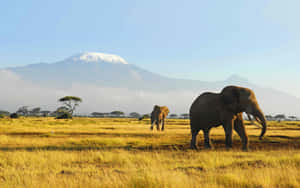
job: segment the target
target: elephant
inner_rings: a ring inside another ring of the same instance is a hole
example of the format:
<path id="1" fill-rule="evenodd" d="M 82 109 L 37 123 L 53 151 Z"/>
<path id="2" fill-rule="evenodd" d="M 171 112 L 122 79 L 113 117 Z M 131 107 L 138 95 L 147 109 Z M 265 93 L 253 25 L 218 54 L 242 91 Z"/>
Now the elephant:
<path id="1" fill-rule="evenodd" d="M 196 137 L 200 130 L 202 130 L 204 134 L 204 144 L 205 148 L 211 148 L 209 136 L 210 129 L 222 125 L 224 129 L 225 133 L 226 139 L 225 143 L 227 148 L 232 148 L 232 132 L 233 128 L 237 132 L 241 139 L 243 144 L 242 149 L 244 150 L 248 150 L 248 138 L 243 121 L 243 112 L 250 114 L 262 125 L 262 129 L 259 139 L 260 137 L 260 141 L 266 132 L 267 126 L 266 119 L 257 101 L 254 93 L 251 89 L 237 86 L 227 86 L 219 93 L 206 92 L 197 97 L 192 104 L 190 108 L 190 125 L 192 137 L 191 142 L 191 149 L 197 149 L 196 144 Z"/>
<path id="2" fill-rule="evenodd" d="M 155 105 L 151 114 L 151 125 L 150 129 L 153 130 L 153 126 L 155 122 L 156 126 L 156 127 L 159 132 L 160 128 L 159 126 L 160 124 L 162 125 L 161 130 L 162 131 L 164 131 L 165 118 L 166 118 L 169 112 L 169 111 L 168 107 L 164 106 L 161 106 Z"/>

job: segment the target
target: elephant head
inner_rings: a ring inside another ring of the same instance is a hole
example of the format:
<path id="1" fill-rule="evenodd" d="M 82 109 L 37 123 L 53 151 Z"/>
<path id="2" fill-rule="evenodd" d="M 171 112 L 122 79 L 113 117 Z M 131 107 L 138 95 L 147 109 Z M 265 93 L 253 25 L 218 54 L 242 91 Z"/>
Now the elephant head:
<path id="1" fill-rule="evenodd" d="M 222 90 L 221 95 L 221 100 L 226 110 L 234 113 L 235 114 L 242 112 L 246 112 L 247 114 L 251 114 L 262 126 L 262 130 L 260 136 L 261 140 L 266 131 L 266 120 L 264 115 L 256 99 L 254 92 L 250 89 L 241 87 L 233 86 L 227 86 Z"/>

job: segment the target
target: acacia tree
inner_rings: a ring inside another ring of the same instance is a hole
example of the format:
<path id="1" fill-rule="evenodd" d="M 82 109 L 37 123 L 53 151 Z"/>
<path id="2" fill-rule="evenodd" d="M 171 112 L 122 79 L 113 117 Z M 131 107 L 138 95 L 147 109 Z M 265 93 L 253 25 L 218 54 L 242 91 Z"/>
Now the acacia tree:
<path id="1" fill-rule="evenodd" d="M 274 117 L 271 115 L 265 115 L 265 118 L 270 121 L 270 120 L 274 120 Z"/>
<path id="2" fill-rule="evenodd" d="M 52 111 L 44 110 L 39 112 L 41 113 L 43 117 L 47 117 L 51 112 Z"/>
<path id="3" fill-rule="evenodd" d="M 135 118 L 139 118 L 141 115 L 139 113 L 135 112 L 132 112 L 128 115 L 131 117 Z"/>
<path id="4" fill-rule="evenodd" d="M 111 115 L 115 116 L 120 117 L 125 115 L 125 113 L 121 111 L 114 111 L 110 113 Z"/>
<path id="5" fill-rule="evenodd" d="M 35 107 L 37 108 L 33 108 L 33 109 L 29 111 L 30 114 L 36 116 L 41 112 L 41 108 L 39 107 Z"/>
<path id="6" fill-rule="evenodd" d="M 94 112 L 90 114 L 93 116 L 96 117 L 104 117 L 107 113 L 98 112 Z"/>
<path id="7" fill-rule="evenodd" d="M 24 116 L 27 116 L 29 112 L 28 107 L 29 106 L 23 106 L 19 108 L 16 113 Z"/>
<path id="8" fill-rule="evenodd" d="M 172 119 L 176 119 L 177 118 L 177 114 L 170 114 L 169 118 L 170 117 Z"/>
<path id="9" fill-rule="evenodd" d="M 74 96 L 67 96 L 60 98 L 58 101 L 63 103 L 68 110 L 68 111 L 72 116 L 73 114 L 73 113 L 75 110 L 78 105 L 79 107 L 79 103 L 82 102 L 82 99 L 78 97 Z"/>
<path id="10" fill-rule="evenodd" d="M 4 110 L 0 110 L 0 115 L 9 116 L 10 114 L 10 112 Z"/>
<path id="11" fill-rule="evenodd" d="M 278 114 L 274 117 L 277 119 L 286 119 L 286 116 L 283 114 Z"/>

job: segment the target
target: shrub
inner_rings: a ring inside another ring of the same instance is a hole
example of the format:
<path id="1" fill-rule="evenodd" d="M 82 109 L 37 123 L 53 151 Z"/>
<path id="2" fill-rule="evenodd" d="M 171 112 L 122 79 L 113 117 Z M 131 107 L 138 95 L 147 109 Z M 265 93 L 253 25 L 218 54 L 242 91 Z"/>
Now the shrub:
<path id="1" fill-rule="evenodd" d="M 16 113 L 12 113 L 10 116 L 10 118 L 17 119 L 15 118 L 19 118 L 19 115 Z"/>
<path id="2" fill-rule="evenodd" d="M 72 119 L 72 115 L 68 112 L 65 112 L 60 114 L 55 118 L 58 119 Z"/>

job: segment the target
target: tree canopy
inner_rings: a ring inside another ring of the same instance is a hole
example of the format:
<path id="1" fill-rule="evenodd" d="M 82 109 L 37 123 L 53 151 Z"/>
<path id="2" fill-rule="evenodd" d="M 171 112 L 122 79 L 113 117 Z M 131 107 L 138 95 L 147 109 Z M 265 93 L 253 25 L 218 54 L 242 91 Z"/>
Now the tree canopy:
<path id="1" fill-rule="evenodd" d="M 135 112 L 131 112 L 129 115 L 130 117 L 139 118 L 141 115 L 139 113 Z"/>
<path id="2" fill-rule="evenodd" d="M 74 96 L 66 96 L 61 98 L 60 97 L 59 102 L 65 102 L 68 101 L 66 102 L 71 101 L 82 102 L 82 99 L 78 97 Z"/>
<path id="3" fill-rule="evenodd" d="M 79 103 L 83 101 L 82 100 L 80 97 L 72 96 L 67 96 L 60 98 L 58 101 L 63 103 L 68 110 L 68 111 L 72 116 L 73 114 L 73 113 L 75 110 L 78 105 L 79 107 Z"/>
<path id="4" fill-rule="evenodd" d="M 34 109 L 30 110 L 30 112 L 32 115 L 36 115 L 40 113 L 41 109 L 40 107 L 35 107 L 37 108 L 32 108 Z"/>
<path id="5" fill-rule="evenodd" d="M 124 112 L 120 111 L 112 111 L 110 114 L 112 115 L 121 116 L 125 114 Z"/>
<path id="6" fill-rule="evenodd" d="M 26 114 L 27 116 L 29 112 L 28 107 L 29 106 L 23 106 L 19 108 L 16 113 L 22 115 L 26 116 Z"/>
<path id="7" fill-rule="evenodd" d="M 10 114 L 10 112 L 4 110 L 0 110 L 0 114 L 2 115 L 9 116 Z"/>
<path id="8" fill-rule="evenodd" d="M 182 117 L 186 119 L 190 118 L 189 117 L 189 114 L 187 113 L 183 113 L 185 114 L 181 114 Z"/>
<path id="9" fill-rule="evenodd" d="M 39 112 L 45 117 L 48 116 L 51 112 L 52 111 L 44 110 Z"/>
<path id="10" fill-rule="evenodd" d="M 92 116 L 99 117 L 103 117 L 108 115 L 109 113 L 95 112 L 91 113 Z"/>
<path id="11" fill-rule="evenodd" d="M 283 114 L 277 114 L 275 117 L 275 118 L 280 119 L 286 119 L 286 116 Z"/>
<path id="12" fill-rule="evenodd" d="M 177 116 L 177 114 L 170 114 L 170 118 L 176 118 Z"/>

